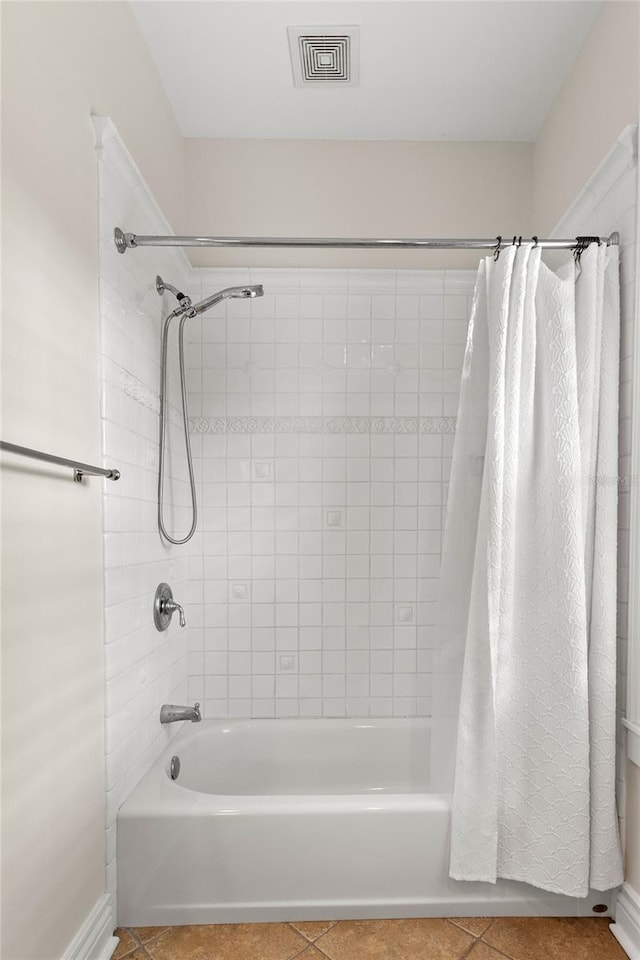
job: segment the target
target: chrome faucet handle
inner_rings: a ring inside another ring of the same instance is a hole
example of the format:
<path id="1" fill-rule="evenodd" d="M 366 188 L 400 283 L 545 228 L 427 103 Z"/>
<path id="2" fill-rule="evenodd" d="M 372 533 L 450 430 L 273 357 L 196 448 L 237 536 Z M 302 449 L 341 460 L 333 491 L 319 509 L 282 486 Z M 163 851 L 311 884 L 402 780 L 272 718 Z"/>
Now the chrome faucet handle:
<path id="1" fill-rule="evenodd" d="M 179 623 L 182 628 L 186 626 L 186 620 L 183 607 L 173 599 L 167 599 L 162 604 L 162 610 L 166 611 L 168 614 L 172 614 L 177 611 L 179 615 Z"/>
<path id="2" fill-rule="evenodd" d="M 154 599 L 154 622 L 156 627 L 159 631 L 163 631 L 167 629 L 174 613 L 178 611 L 180 624 L 181 628 L 186 626 L 186 619 L 183 607 L 173 599 L 173 595 L 170 586 L 164 582 L 158 585 Z"/>

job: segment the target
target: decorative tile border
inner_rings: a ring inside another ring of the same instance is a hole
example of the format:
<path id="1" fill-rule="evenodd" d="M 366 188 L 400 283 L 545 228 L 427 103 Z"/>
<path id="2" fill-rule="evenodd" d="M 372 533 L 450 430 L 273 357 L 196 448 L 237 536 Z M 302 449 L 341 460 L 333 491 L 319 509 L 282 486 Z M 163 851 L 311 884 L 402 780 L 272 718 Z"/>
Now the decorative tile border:
<path id="1" fill-rule="evenodd" d="M 289 417 L 189 417 L 189 432 L 193 434 L 349 434 L 454 434 L 456 427 L 456 417 L 350 417 L 293 416 Z M 159 414 L 159 397 L 153 390 L 127 371 L 120 370 L 120 385 L 123 392 L 155 413 Z M 172 421 L 177 418 L 177 413 L 171 409 L 170 414 Z"/>
<path id="2" fill-rule="evenodd" d="M 198 434 L 266 434 L 270 433 L 293 434 L 454 434 L 456 427 L 456 417 L 307 417 L 217 417 L 211 418 L 201 417 L 189 418 L 189 433 Z"/>
<path id="3" fill-rule="evenodd" d="M 126 395 L 143 405 L 153 412 L 159 415 L 160 409 L 160 402 L 158 394 L 136 377 L 125 370 L 121 368 L 120 375 L 120 388 Z"/>
<path id="4" fill-rule="evenodd" d="M 160 399 L 158 393 L 136 377 L 125 370 L 121 368 L 120 373 L 120 387 L 123 393 L 132 399 L 144 406 L 158 416 L 160 412 Z M 170 404 L 168 414 L 170 423 L 182 425 L 182 413 L 174 406 Z"/>

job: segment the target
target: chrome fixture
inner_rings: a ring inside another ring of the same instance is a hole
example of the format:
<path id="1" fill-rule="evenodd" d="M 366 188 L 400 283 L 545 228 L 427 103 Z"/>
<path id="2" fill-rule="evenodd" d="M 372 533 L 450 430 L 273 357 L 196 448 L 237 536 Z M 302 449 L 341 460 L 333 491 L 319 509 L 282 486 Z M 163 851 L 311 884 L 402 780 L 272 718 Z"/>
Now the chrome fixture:
<path id="1" fill-rule="evenodd" d="M 120 479 L 120 472 L 116 469 L 96 467 L 82 462 L 64 458 L 7 442 L 0 441 L 0 450 L 10 453 L 55 464 L 73 469 L 75 482 L 82 482 L 84 474 L 89 475 L 101 476 L 114 481 Z"/>
<path id="2" fill-rule="evenodd" d="M 163 582 L 159 584 L 154 597 L 154 623 L 159 632 L 165 631 L 168 627 L 175 612 L 179 612 L 179 620 L 181 628 L 186 626 L 186 620 L 183 607 L 174 600 L 171 588 L 168 584 Z"/>
<path id="3" fill-rule="evenodd" d="M 506 234 L 490 239 L 416 238 L 315 238 L 269 237 L 163 236 L 139 235 L 114 228 L 114 243 L 119 253 L 125 253 L 128 249 L 144 246 L 173 247 L 221 247 L 307 248 L 410 249 L 495 249 L 497 244 L 508 246 L 511 241 Z M 530 242 L 535 242 L 538 247 L 548 249 L 572 249 L 576 247 L 578 238 L 570 239 L 539 239 L 533 236 Z M 620 235 L 613 233 L 608 237 L 599 237 L 599 241 L 608 245 L 618 245 Z"/>
<path id="4" fill-rule="evenodd" d="M 193 305 L 190 298 L 157 275 L 156 280 L 156 289 L 161 296 L 165 291 L 171 292 L 178 301 L 178 306 L 168 315 L 163 324 L 162 341 L 160 394 L 160 423 L 158 489 L 158 527 L 163 538 L 171 543 L 180 545 L 189 541 L 195 533 L 197 522 L 197 503 L 190 441 L 188 427 L 188 413 L 184 355 L 184 324 L 187 319 L 200 315 L 218 303 L 229 298 L 256 298 L 264 295 L 262 284 L 239 286 L 227 288 Z M 183 427 L 192 505 L 192 521 L 190 529 L 186 536 L 182 539 L 171 536 L 166 529 L 163 516 L 164 496 L 164 467 L 167 421 L 167 349 L 169 329 L 172 321 L 180 317 L 178 337 L 179 366 Z"/>
<path id="5" fill-rule="evenodd" d="M 252 285 L 227 288 L 194 305 L 187 309 L 187 318 L 199 315 L 223 300 L 229 298 L 239 298 L 243 299 L 260 297 L 264 295 L 264 290 L 261 284 Z"/>
<path id="6" fill-rule="evenodd" d="M 162 295 L 167 289 L 181 302 L 187 301 L 187 303 L 182 305 L 190 305 L 191 301 L 189 297 L 184 294 L 171 284 L 165 281 L 157 274 L 155 283 L 158 294 Z"/>
<path id="7" fill-rule="evenodd" d="M 199 703 L 195 703 L 193 707 L 168 704 L 162 705 L 160 715 L 160 724 L 167 724 L 179 721 L 201 722 L 202 718 Z"/>
<path id="8" fill-rule="evenodd" d="M 180 768 L 181 764 L 179 757 L 175 755 L 171 758 L 169 771 L 171 780 L 177 780 L 180 772 Z"/>

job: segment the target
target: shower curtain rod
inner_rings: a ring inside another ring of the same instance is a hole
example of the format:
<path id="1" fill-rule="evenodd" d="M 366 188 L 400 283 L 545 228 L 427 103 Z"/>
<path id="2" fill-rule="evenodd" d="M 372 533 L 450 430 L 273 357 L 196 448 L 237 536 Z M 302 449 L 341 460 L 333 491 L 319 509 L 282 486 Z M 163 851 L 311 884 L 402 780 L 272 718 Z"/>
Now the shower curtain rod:
<path id="1" fill-rule="evenodd" d="M 504 238 L 500 236 L 489 239 L 419 239 L 331 238 L 250 237 L 149 236 L 126 233 L 119 228 L 114 229 L 114 242 L 119 253 L 124 254 L 127 249 L 145 246 L 170 247 L 210 247 L 325 248 L 401 249 L 493 249 L 497 251 L 513 243 L 522 244 L 523 237 Z M 610 245 L 619 243 L 618 233 L 614 233 L 607 237 L 579 237 L 572 239 L 545 239 L 531 238 L 539 247 L 547 249 L 571 249 L 585 245 L 589 242 L 605 243 Z"/>

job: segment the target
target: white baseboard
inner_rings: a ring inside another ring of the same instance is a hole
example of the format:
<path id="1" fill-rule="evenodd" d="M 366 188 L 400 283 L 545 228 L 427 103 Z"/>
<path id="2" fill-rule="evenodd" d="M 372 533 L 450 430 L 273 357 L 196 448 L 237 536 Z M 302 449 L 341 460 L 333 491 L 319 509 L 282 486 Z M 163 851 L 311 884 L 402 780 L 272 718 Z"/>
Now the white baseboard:
<path id="1" fill-rule="evenodd" d="M 97 902 L 89 914 L 60 960 L 109 960 L 114 952 L 119 940 L 113 936 L 115 921 L 112 899 L 110 895 L 104 894 Z"/>
<path id="2" fill-rule="evenodd" d="M 617 899 L 615 914 L 615 921 L 610 927 L 612 932 L 631 960 L 640 960 L 640 896 L 629 884 L 624 884 L 622 890 Z"/>

